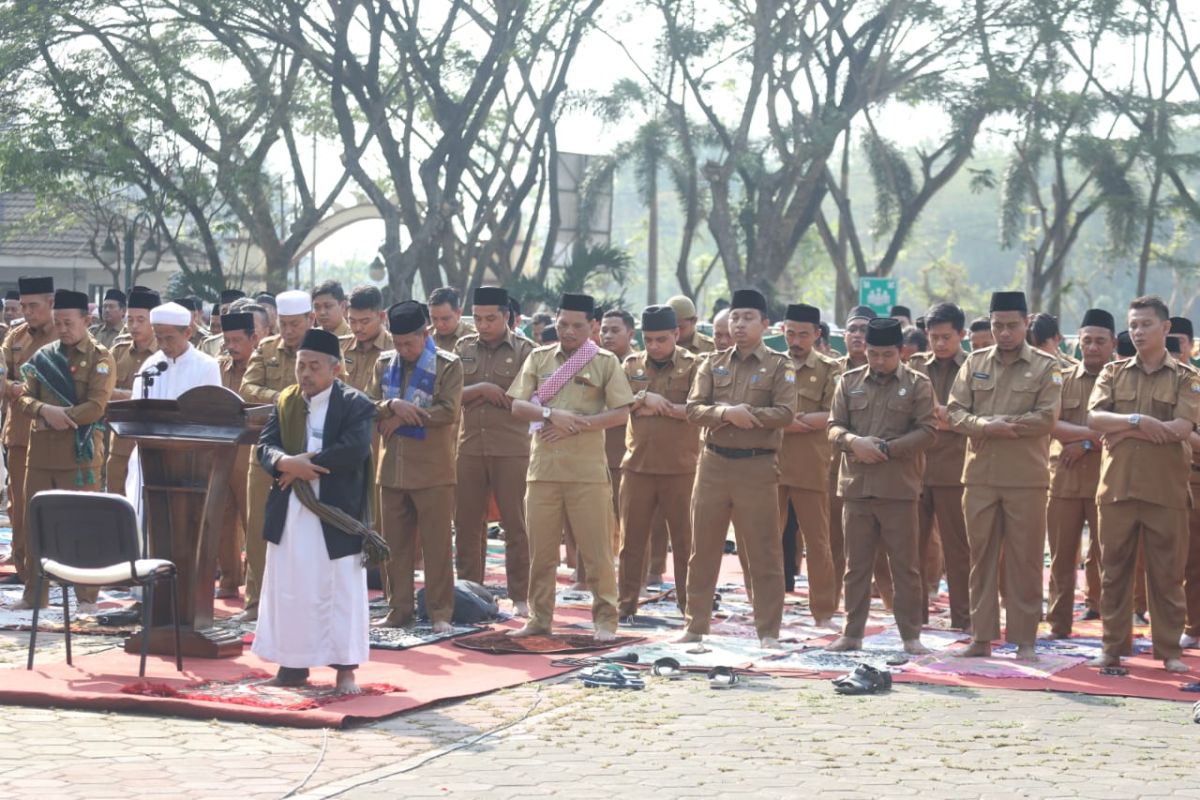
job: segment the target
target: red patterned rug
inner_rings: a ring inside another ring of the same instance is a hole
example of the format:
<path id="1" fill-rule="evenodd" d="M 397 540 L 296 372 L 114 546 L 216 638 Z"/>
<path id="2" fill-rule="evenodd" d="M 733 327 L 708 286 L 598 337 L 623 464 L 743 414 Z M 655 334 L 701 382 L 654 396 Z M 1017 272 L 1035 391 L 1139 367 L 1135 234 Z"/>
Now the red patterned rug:
<path id="1" fill-rule="evenodd" d="M 120 692 L 127 694 L 239 705 L 287 711 L 301 711 L 314 709 L 364 696 L 376 696 L 400 692 L 405 689 L 388 684 L 367 684 L 360 687 L 361 693 L 357 695 L 337 694 L 332 684 L 309 684 L 298 687 L 267 686 L 263 682 L 273 677 L 270 673 L 256 669 L 235 680 L 211 680 L 180 687 L 163 683 L 141 682 L 123 687 Z"/>
<path id="2" fill-rule="evenodd" d="M 608 642 L 597 643 L 591 633 L 559 633 L 518 638 L 508 637 L 508 631 L 498 630 L 451 640 L 453 646 L 495 654 L 562 654 L 601 651 L 627 646 L 643 641 L 645 637 L 622 636 Z"/>

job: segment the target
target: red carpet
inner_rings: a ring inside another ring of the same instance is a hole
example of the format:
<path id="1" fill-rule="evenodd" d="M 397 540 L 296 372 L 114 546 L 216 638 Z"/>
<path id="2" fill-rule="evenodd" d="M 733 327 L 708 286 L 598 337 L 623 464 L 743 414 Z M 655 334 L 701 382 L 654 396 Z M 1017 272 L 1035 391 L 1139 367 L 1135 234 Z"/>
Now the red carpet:
<path id="1" fill-rule="evenodd" d="M 4 670 L 0 688 L 0 704 L 24 705 L 148 713 L 302 727 L 344 727 L 362 721 L 382 718 L 448 699 L 467 697 L 562 674 L 570 669 L 550 666 L 554 656 L 524 655 L 495 656 L 454 646 L 448 641 L 403 651 L 372 651 L 372 661 L 358 669 L 357 680 L 360 685 L 385 685 L 401 691 L 358 697 L 305 709 L 264 707 L 220 701 L 214 702 L 191 697 L 149 696 L 127 693 L 127 689 L 144 682 L 137 677 L 138 658 L 117 649 L 75 658 L 75 664 L 37 662 L 32 673 L 21 668 Z M 164 685 L 180 692 L 203 682 L 237 683 L 258 669 L 274 674 L 275 667 L 247 652 L 237 659 L 186 659 L 184 674 L 176 672 L 170 656 L 150 657 L 145 682 Z M 314 669 L 313 683 L 332 683 L 333 670 Z"/>

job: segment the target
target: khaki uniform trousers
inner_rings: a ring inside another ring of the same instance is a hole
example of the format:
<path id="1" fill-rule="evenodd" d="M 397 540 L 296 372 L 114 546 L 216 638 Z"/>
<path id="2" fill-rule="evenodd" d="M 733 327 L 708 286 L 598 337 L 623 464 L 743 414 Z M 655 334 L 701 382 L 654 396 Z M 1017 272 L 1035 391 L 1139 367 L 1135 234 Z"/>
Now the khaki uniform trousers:
<path id="1" fill-rule="evenodd" d="M 1186 607 L 1183 584 L 1188 546 L 1188 509 L 1176 509 L 1136 500 L 1099 505 L 1099 530 L 1102 576 L 1101 614 L 1103 621 L 1103 646 L 1105 655 L 1116 658 L 1131 652 L 1132 618 L 1132 584 L 1136 569 L 1138 544 L 1142 544 L 1146 567 L 1150 577 L 1147 582 L 1154 657 L 1161 660 L 1180 657 L 1179 639 L 1185 623 Z"/>
<path id="2" fill-rule="evenodd" d="M 814 618 L 824 620 L 831 619 L 835 612 L 838 592 L 835 585 L 841 578 L 836 576 L 829 538 L 828 498 L 824 492 L 780 485 L 779 490 L 779 521 L 786 524 L 789 500 L 798 523 L 795 569 L 799 572 L 806 555 L 810 610 Z"/>
<path id="3" fill-rule="evenodd" d="M 969 589 L 970 573 L 970 553 L 962 502 L 963 488 L 959 486 L 925 486 L 919 503 L 921 560 L 923 572 L 922 578 L 926 588 L 936 584 L 937 576 L 931 573 L 931 559 L 925 558 L 934 545 L 930 530 L 936 522 L 938 536 L 940 540 L 949 593 L 951 627 L 962 630 L 968 628 L 971 622 Z M 928 603 L 924 603 L 924 621 L 928 622 Z"/>
<path id="4" fill-rule="evenodd" d="M 26 496 L 25 492 L 26 466 L 28 448 L 24 446 L 12 446 L 7 448 L 8 458 L 7 466 L 8 478 L 6 508 L 13 534 L 12 541 L 12 559 L 20 579 L 27 587 L 30 583 L 33 575 L 26 572 L 27 540 L 25 525 Z"/>
<path id="5" fill-rule="evenodd" d="M 838 470 L 835 466 L 830 475 L 828 496 L 829 542 L 835 577 L 835 608 L 841 605 L 841 598 L 846 567 L 844 535 L 842 523 L 843 500 L 837 495 L 838 485 Z"/>
<path id="6" fill-rule="evenodd" d="M 752 601 L 758 638 L 778 638 L 781 623 L 784 597 L 783 559 L 778 510 L 778 475 L 774 456 L 759 456 L 742 459 L 730 459 L 705 451 L 701 456 L 692 498 L 693 544 L 689 561 L 686 611 L 687 631 L 703 636 L 709 632 L 715 589 L 718 581 L 729 524 L 733 523 L 739 554 L 745 558 L 747 588 L 753 590 Z"/>
<path id="7" fill-rule="evenodd" d="M 656 509 L 651 526 L 649 559 L 647 570 L 647 576 L 659 576 L 666 574 L 669 538 L 669 534 L 665 519 L 660 511 Z M 690 541 L 688 550 L 683 553 L 683 559 L 685 563 L 690 551 Z"/>
<path id="8" fill-rule="evenodd" d="M 529 549 L 524 503 L 529 457 L 501 457 L 460 455 L 458 459 L 455 522 L 456 570 L 458 578 L 483 584 L 486 570 L 487 544 L 487 518 L 489 496 L 495 497 L 504 534 L 507 595 L 511 600 L 524 602 L 528 599 Z"/>
<path id="9" fill-rule="evenodd" d="M 1003 548 L 1005 566 L 1003 573 L 1007 641 L 1017 645 L 1034 645 L 1042 611 L 1042 583 L 1045 544 L 1047 488 L 989 487 L 970 485 L 963 492 L 963 505 L 971 556 L 970 583 L 971 616 L 973 636 L 976 641 L 989 642 L 1000 638 L 1000 608 L 998 594 L 1000 579 L 1000 555 Z"/>
<path id="10" fill-rule="evenodd" d="M 843 522 L 847 560 L 845 588 L 847 618 L 844 636 L 862 639 L 870 608 L 871 583 L 880 547 L 887 553 L 894 584 L 894 615 L 903 640 L 919 639 L 922 621 L 922 607 L 926 606 L 918 559 L 917 504 L 915 500 L 870 499 L 843 499 Z"/>
<path id="11" fill-rule="evenodd" d="M 220 572 L 220 590 L 236 592 L 244 579 L 242 552 L 247 540 L 246 529 L 248 515 L 247 502 L 249 459 L 251 449 L 248 445 L 239 447 L 229 483 L 229 498 L 222 517 L 222 525 L 218 551 L 218 565 Z"/>
<path id="12" fill-rule="evenodd" d="M 611 526 L 612 490 L 610 483 L 590 483 L 547 481 L 528 481 L 525 500 L 530 550 L 529 601 L 531 614 L 529 624 L 532 629 L 549 632 L 552 627 L 557 585 L 556 572 L 559 561 L 561 534 L 569 522 L 576 543 L 580 575 L 586 570 L 588 588 L 593 594 L 592 616 L 595 629 L 615 632 L 618 624 L 616 575 L 613 566 Z"/>
<path id="13" fill-rule="evenodd" d="M 381 506 L 383 535 L 392 552 L 385 566 L 387 595 L 391 616 L 397 617 L 401 624 L 408 625 L 414 619 L 414 572 L 416 568 L 416 543 L 420 542 L 424 560 L 424 578 L 426 611 L 431 622 L 450 622 L 453 616 L 454 604 L 454 586 L 452 524 L 455 502 L 455 486 L 447 485 L 421 489 L 407 490 L 381 487 Z"/>
<path id="14" fill-rule="evenodd" d="M 1085 521 L 1090 531 L 1098 531 L 1097 506 L 1092 498 L 1063 498 L 1051 497 L 1048 504 L 1047 515 L 1049 546 L 1051 557 L 1047 619 L 1054 634 L 1063 636 L 1071 634 L 1074 618 L 1074 605 L 1082 532 Z M 1089 553 L 1089 574 L 1092 559 Z"/>
<path id="15" fill-rule="evenodd" d="M 247 508 L 245 528 L 245 610 L 252 610 L 258 607 L 261 592 L 266 553 L 266 541 L 263 536 L 265 521 L 265 504 L 273 482 L 273 477 L 253 461 L 253 450 L 247 468 Z"/>
<path id="16" fill-rule="evenodd" d="M 53 490 L 87 491 L 96 492 L 100 491 L 100 463 L 93 469 L 98 482 L 80 486 L 76 484 L 77 470 L 52 470 L 36 468 L 26 471 L 23 477 L 24 485 L 23 505 L 39 492 Z M 28 578 L 25 583 L 23 599 L 27 604 L 33 605 L 35 600 L 37 567 L 32 543 L 27 541 L 24 551 L 24 570 Z M 93 603 L 97 600 L 99 588 L 76 586 L 74 590 L 77 601 Z M 39 607 L 44 607 L 48 604 L 49 582 L 44 584 L 42 596 L 38 602 Z"/>
<path id="17" fill-rule="evenodd" d="M 620 496 L 623 470 L 609 467 L 611 508 L 608 516 L 611 539 L 610 548 L 612 553 L 619 553 L 622 543 L 620 524 Z M 567 563 L 576 571 L 576 582 L 582 584 L 588 584 L 586 564 L 578 557 L 578 547 L 570 519 L 566 519 L 564 527 L 564 540 L 566 545 Z"/>
<path id="18" fill-rule="evenodd" d="M 687 564 L 692 542 L 691 499 L 695 476 L 691 473 L 671 475 L 637 473 L 626 470 L 623 475 L 620 497 L 620 520 L 624 537 L 619 557 L 619 615 L 624 617 L 636 614 L 641 590 L 647 572 L 646 563 L 655 521 L 661 519 L 668 529 L 674 558 L 674 572 L 677 602 L 682 610 L 686 608 Z"/>
<path id="19" fill-rule="evenodd" d="M 124 495 L 130 455 L 110 453 L 107 460 L 106 469 L 106 484 L 108 492 Z"/>
<path id="20" fill-rule="evenodd" d="M 1186 620 L 1185 633 L 1190 636 L 1200 638 L 1200 508 L 1193 507 L 1189 513 L 1189 524 L 1188 547 L 1184 581 L 1186 612 Z"/>

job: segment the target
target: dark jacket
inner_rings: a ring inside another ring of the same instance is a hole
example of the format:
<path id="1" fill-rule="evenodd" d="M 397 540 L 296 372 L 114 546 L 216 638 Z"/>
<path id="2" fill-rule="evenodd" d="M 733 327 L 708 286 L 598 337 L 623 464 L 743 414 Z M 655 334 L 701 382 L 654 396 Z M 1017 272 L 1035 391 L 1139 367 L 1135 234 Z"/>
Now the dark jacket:
<path id="1" fill-rule="evenodd" d="M 336 507 L 358 519 L 363 520 L 368 512 L 371 442 L 375 407 L 365 395 L 340 381 L 335 381 L 331 392 L 323 434 L 323 448 L 313 459 L 313 463 L 329 469 L 331 473 L 320 478 L 319 498 L 322 503 Z M 274 483 L 266 500 L 263 538 L 278 545 L 283 535 L 291 489 L 284 490 Z M 283 448 L 277 407 L 262 432 L 256 450 L 256 457 L 260 466 L 277 478 L 276 462 L 287 455 Z M 327 523 L 322 524 L 328 555 L 332 560 L 362 551 L 362 538 L 346 533 Z"/>

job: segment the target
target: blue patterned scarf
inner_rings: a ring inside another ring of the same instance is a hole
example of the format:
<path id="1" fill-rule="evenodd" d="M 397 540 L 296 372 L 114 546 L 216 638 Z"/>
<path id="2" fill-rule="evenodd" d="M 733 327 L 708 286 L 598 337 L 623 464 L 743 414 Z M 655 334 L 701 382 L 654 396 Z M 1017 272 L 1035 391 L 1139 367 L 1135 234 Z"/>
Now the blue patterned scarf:
<path id="1" fill-rule="evenodd" d="M 436 346 L 432 338 L 427 336 L 425 348 L 413 368 L 413 373 L 401 399 L 401 389 L 404 384 L 404 363 L 397 353 L 383 375 L 383 390 L 385 400 L 402 399 L 424 409 L 432 404 L 436 375 Z M 427 433 L 423 426 L 401 426 L 393 433 L 424 441 Z"/>

